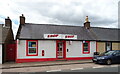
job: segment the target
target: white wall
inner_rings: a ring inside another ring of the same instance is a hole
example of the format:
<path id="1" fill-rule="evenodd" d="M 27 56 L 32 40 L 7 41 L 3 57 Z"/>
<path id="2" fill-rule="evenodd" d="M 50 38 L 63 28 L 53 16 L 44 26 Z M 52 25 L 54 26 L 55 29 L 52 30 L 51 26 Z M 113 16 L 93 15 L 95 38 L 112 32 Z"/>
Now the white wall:
<path id="1" fill-rule="evenodd" d="M 43 40 L 40 40 L 38 43 L 39 46 L 38 47 L 39 51 L 37 52 L 41 53 L 38 55 L 42 58 L 56 58 L 56 41 L 54 41 L 48 40 L 50 41 L 46 40 L 47 41 Z M 44 50 L 45 54 L 45 56 L 42 56 L 42 50 Z"/>
<path id="2" fill-rule="evenodd" d="M 17 51 L 17 57 L 18 59 L 31 58 L 56 58 L 56 40 L 38 40 L 38 56 L 26 56 L 26 40 L 19 40 L 17 47 L 18 49 L 17 48 L 18 53 Z M 66 41 L 66 58 L 79 57 L 93 57 L 93 52 L 97 51 L 96 50 L 96 42 L 94 41 L 90 41 L 90 53 L 88 54 L 83 54 L 82 51 L 83 50 L 82 41 L 72 41 L 72 43 L 73 44 L 69 45 L 69 41 Z M 45 54 L 45 56 L 42 56 L 42 50 L 44 50 Z M 69 52 L 67 52 L 67 49 L 69 49 Z"/>
<path id="3" fill-rule="evenodd" d="M 2 64 L 2 44 L 0 44 L 0 64 Z"/>
<path id="4" fill-rule="evenodd" d="M 69 49 L 69 52 L 66 51 L 66 56 L 67 58 L 78 57 L 93 57 L 93 52 L 97 51 L 96 50 L 96 42 L 94 41 L 90 41 L 90 53 L 88 54 L 83 54 L 82 51 L 83 50 L 82 41 L 72 41 L 72 43 L 73 44 L 69 45 L 69 41 L 66 41 L 66 49 Z"/>
<path id="5" fill-rule="evenodd" d="M 96 41 L 91 41 L 90 44 L 90 55 L 94 56 L 93 55 L 93 53 L 96 52 Z"/>
<path id="6" fill-rule="evenodd" d="M 26 40 L 19 40 L 17 46 L 18 50 L 17 48 L 18 53 L 17 51 L 17 57 L 18 59 L 29 58 L 56 58 L 56 41 L 50 40 L 38 40 L 38 56 L 26 56 Z M 42 50 L 44 50 L 45 54 L 46 55 L 42 56 Z"/>
<path id="7" fill-rule="evenodd" d="M 66 55 L 67 59 L 69 57 L 80 57 L 82 53 L 81 51 L 82 49 L 82 42 L 78 41 L 72 41 L 72 43 L 73 44 L 69 45 L 69 41 L 66 41 L 66 50 L 68 49 L 69 51 L 68 52 L 66 51 Z"/>

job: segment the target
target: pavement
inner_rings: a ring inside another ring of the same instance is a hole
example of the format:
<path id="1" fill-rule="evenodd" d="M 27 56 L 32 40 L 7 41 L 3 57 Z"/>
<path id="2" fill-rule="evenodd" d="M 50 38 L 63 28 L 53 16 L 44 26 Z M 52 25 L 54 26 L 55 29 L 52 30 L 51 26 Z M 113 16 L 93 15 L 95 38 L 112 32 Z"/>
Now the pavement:
<path id="1" fill-rule="evenodd" d="M 0 65 L 0 69 L 4 69 L 17 68 L 31 67 L 38 67 L 39 66 L 40 67 L 45 66 L 49 66 L 60 65 L 64 65 L 77 64 L 91 63 L 92 63 L 92 60 L 61 60 L 63 61 L 60 60 L 58 61 L 54 61 L 40 62 L 35 62 L 21 63 L 9 62 L 3 63 L 5 64 Z"/>

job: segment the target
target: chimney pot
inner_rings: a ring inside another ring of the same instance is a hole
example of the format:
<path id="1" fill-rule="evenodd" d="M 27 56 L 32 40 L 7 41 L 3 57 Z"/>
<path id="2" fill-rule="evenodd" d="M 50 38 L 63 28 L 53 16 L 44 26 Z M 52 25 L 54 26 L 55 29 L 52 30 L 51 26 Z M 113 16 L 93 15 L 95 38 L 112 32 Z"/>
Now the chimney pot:
<path id="1" fill-rule="evenodd" d="M 21 15 L 24 16 L 24 14 Z"/>
<path id="2" fill-rule="evenodd" d="M 8 15 L 7 19 L 10 19 Z"/>

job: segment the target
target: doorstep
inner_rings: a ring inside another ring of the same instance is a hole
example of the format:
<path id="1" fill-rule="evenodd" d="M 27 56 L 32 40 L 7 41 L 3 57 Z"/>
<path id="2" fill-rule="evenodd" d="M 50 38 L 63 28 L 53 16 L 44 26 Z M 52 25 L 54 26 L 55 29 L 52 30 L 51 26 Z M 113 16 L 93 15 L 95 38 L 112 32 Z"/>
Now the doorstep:
<path id="1" fill-rule="evenodd" d="M 60 60 L 60 62 L 58 59 L 57 61 L 53 61 L 41 62 L 34 62 L 22 63 L 8 62 L 7 62 L 3 64 L 2 63 L 2 68 L 0 68 L 0 69 L 4 69 L 17 68 L 30 67 L 36 67 L 49 66 L 59 65 L 63 65 L 76 64 L 81 64 L 88 63 L 92 63 L 92 60 L 69 60 L 65 61 L 64 59 L 64 61 Z"/>

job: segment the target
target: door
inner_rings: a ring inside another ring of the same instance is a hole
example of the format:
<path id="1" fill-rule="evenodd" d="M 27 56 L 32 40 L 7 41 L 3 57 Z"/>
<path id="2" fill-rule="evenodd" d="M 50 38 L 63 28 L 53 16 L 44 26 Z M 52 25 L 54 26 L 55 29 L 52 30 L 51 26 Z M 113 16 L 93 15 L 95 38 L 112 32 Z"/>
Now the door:
<path id="1" fill-rule="evenodd" d="M 56 52 L 57 50 L 56 54 L 57 52 L 57 56 L 55 56 L 59 59 L 64 59 L 66 56 L 66 50 L 65 52 L 66 48 L 66 43 L 67 42 L 58 40 L 56 41 L 57 47 Z"/>
<path id="2" fill-rule="evenodd" d="M 14 44 L 8 44 L 6 50 L 6 61 L 15 61 L 15 53 L 16 45 Z"/>
<path id="3" fill-rule="evenodd" d="M 112 50 L 112 43 L 110 42 L 106 42 L 106 51 L 108 51 Z"/>

